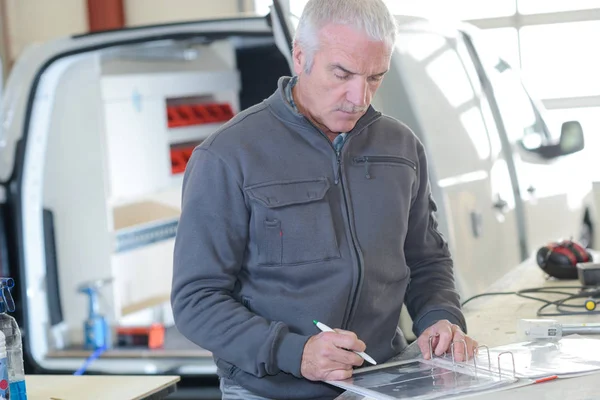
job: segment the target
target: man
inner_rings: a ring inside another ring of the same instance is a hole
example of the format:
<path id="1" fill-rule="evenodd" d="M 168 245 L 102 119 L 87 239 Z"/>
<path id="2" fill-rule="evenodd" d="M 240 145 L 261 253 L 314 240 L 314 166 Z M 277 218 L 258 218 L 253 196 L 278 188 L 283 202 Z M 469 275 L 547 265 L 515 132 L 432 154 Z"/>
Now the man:
<path id="1" fill-rule="evenodd" d="M 280 78 L 276 92 L 266 101 L 241 113 L 196 149 L 186 168 L 181 215 L 175 247 L 172 304 L 177 328 L 189 339 L 212 352 L 220 375 L 223 399 L 333 399 L 340 391 L 321 381 L 346 379 L 365 361 L 353 351 L 364 351 L 381 364 L 403 350 L 407 343 L 397 326 L 403 302 L 412 316 L 421 352 L 429 359 L 429 338 L 434 336 L 433 345 L 436 356 L 449 350 L 451 342 L 466 339 L 469 354 L 477 344 L 465 334 L 465 324 L 453 279 L 452 263 L 446 243 L 437 230 L 424 148 L 407 126 L 374 110 L 369 104 L 388 70 L 396 36 L 396 23 L 381 0 L 310 0 L 306 6 L 295 37 L 293 57 L 296 78 Z M 339 330 L 320 334 L 313 319 Z M 457 358 L 462 359 L 465 346 L 454 346 Z"/>

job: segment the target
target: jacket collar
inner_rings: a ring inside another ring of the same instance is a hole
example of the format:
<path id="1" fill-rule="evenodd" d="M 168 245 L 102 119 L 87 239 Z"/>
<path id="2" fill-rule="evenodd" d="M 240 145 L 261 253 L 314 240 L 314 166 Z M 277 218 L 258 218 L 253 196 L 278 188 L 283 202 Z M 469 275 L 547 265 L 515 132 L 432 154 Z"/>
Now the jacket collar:
<path id="1" fill-rule="evenodd" d="M 286 94 L 286 89 L 292 78 L 285 75 L 278 80 L 278 89 L 265 101 L 277 118 L 283 121 L 300 127 L 317 129 L 307 118 L 288 102 Z M 360 118 L 355 126 L 348 134 L 350 135 L 361 130 L 365 127 L 381 117 L 381 113 L 377 111 L 370 105 L 366 113 Z"/>

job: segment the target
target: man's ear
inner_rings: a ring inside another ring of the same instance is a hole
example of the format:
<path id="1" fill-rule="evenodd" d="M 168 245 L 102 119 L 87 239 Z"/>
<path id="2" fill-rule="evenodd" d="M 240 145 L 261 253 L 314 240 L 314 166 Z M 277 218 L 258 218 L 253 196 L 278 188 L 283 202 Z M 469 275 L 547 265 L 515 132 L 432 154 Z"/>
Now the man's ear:
<path id="1" fill-rule="evenodd" d="M 301 75 L 301 74 L 304 70 L 304 68 L 306 60 L 305 54 L 303 50 L 296 41 L 293 44 L 293 61 L 294 71 L 296 75 Z"/>

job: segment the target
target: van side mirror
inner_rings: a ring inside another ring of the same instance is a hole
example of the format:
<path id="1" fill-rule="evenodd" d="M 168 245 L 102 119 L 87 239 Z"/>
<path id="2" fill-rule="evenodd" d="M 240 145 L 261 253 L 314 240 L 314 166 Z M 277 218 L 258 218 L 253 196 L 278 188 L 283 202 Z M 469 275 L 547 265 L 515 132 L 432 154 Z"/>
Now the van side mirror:
<path id="1" fill-rule="evenodd" d="M 583 130 L 581 124 L 577 121 L 568 121 L 563 123 L 561 130 L 560 140 L 559 144 L 561 155 L 566 155 L 575 153 L 580 151 L 584 149 L 585 144 Z"/>
<path id="2" fill-rule="evenodd" d="M 580 123 L 577 121 L 568 121 L 563 123 L 559 142 L 554 144 L 546 145 L 539 147 L 535 151 L 543 157 L 547 159 L 550 159 L 575 153 L 584 149 L 584 139 L 583 130 Z"/>

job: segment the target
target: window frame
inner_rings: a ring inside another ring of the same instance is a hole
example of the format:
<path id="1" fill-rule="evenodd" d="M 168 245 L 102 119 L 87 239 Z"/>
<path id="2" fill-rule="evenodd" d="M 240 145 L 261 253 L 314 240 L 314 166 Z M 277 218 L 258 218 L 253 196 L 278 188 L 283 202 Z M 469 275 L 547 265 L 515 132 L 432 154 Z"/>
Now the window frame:
<path id="1" fill-rule="evenodd" d="M 526 97 L 530 104 L 535 115 L 536 121 L 535 125 L 541 125 L 541 132 L 545 137 L 545 143 L 541 143 L 539 147 L 531 148 L 526 147 L 523 143 L 524 136 L 516 140 L 511 140 L 511 135 L 507 132 L 506 119 L 499 104 L 497 96 L 495 93 L 497 85 L 493 84 L 489 69 L 496 68 L 488 63 L 479 52 L 480 46 L 476 45 L 476 40 L 470 36 L 467 32 L 463 32 L 463 40 L 467 48 L 472 61 L 475 65 L 481 80 L 483 90 L 481 95 L 485 97 L 492 110 L 492 114 L 496 123 L 497 129 L 505 156 L 507 160 L 512 160 L 512 156 L 513 146 L 516 145 L 520 151 L 533 155 L 540 162 L 544 162 L 557 156 L 554 150 L 559 141 L 553 139 L 545 120 L 541 112 L 536 103 L 520 80 L 516 82 L 523 90 Z"/>

